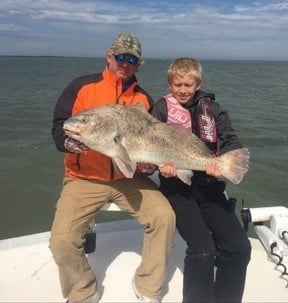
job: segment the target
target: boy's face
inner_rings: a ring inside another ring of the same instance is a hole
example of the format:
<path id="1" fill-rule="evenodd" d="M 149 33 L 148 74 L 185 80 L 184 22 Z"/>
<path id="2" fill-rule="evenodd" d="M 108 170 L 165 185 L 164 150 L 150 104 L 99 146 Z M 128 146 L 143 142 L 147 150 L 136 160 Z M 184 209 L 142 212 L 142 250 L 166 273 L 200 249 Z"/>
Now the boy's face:
<path id="1" fill-rule="evenodd" d="M 177 76 L 173 77 L 169 84 L 169 87 L 172 94 L 180 104 L 186 104 L 195 94 L 197 90 L 199 90 L 201 85 L 197 83 L 197 82 L 194 77 L 191 77 L 191 75 L 184 75 L 186 76 L 182 77 Z"/>

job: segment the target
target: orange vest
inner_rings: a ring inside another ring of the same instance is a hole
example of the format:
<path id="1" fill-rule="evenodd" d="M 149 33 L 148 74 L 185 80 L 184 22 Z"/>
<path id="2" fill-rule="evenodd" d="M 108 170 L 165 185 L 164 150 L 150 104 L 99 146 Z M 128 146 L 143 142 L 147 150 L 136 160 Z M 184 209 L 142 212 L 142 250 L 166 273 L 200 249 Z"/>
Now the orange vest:
<path id="1" fill-rule="evenodd" d="M 72 115 L 74 115 L 78 112 L 102 105 L 109 104 L 124 104 L 129 105 L 141 102 L 149 109 L 150 105 L 149 96 L 142 88 L 138 86 L 136 79 L 126 91 L 122 93 L 122 81 L 118 79 L 106 68 L 102 74 L 103 78 L 99 81 L 92 81 L 89 83 L 82 86 L 79 90 L 72 109 Z M 65 176 L 87 179 L 93 179 L 105 181 L 116 179 L 124 178 L 123 174 L 114 168 L 112 162 L 111 158 L 92 150 L 87 150 L 89 151 L 80 154 L 72 153 L 65 153 L 64 158 Z"/>

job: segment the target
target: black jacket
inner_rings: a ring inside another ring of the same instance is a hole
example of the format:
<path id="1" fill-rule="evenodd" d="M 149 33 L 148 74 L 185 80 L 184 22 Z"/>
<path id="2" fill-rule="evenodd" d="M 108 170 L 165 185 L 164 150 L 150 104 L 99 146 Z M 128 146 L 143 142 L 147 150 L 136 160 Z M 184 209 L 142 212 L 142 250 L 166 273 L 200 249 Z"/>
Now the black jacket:
<path id="1" fill-rule="evenodd" d="M 215 100 L 215 96 L 216 95 L 199 90 L 194 96 L 191 100 L 189 100 L 185 107 L 190 113 L 192 122 L 192 132 L 200 138 L 199 123 L 199 116 L 202 110 L 200 100 L 207 99 L 210 103 L 211 115 L 213 115 L 215 121 L 215 125 L 217 132 L 217 143 L 205 143 L 210 148 L 211 152 L 216 152 L 220 155 L 227 152 L 235 149 L 242 148 L 243 146 L 235 132 L 232 126 L 232 123 L 226 110 L 223 109 Z M 154 104 L 150 111 L 151 114 L 159 120 L 163 122 L 167 122 L 168 114 L 167 106 L 165 97 L 162 97 Z M 204 172 L 194 172 L 194 176 L 191 182 L 195 184 L 198 179 L 202 181 L 205 180 L 208 182 L 215 181 L 217 180 L 213 177 L 209 176 Z"/>

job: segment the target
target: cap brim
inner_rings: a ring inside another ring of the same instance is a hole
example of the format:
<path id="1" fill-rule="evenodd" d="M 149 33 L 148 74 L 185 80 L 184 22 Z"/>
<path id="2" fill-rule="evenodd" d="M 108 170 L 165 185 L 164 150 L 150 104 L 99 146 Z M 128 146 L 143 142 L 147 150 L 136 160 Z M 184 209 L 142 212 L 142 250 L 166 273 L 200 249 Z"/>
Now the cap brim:
<path id="1" fill-rule="evenodd" d="M 113 54 L 117 55 L 120 54 L 130 54 L 136 57 L 140 60 L 142 59 L 140 55 L 139 57 L 139 53 L 133 50 L 124 48 L 118 48 L 117 51 L 112 49 Z"/>

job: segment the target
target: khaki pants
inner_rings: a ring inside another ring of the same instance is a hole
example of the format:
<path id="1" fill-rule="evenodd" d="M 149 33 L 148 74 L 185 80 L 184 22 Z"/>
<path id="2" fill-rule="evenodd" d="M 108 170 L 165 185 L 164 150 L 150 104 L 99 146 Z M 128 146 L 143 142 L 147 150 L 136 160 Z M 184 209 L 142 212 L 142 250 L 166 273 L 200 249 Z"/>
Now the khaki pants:
<path id="1" fill-rule="evenodd" d="M 135 282 L 140 293 L 152 298 L 160 296 L 161 288 L 166 276 L 166 266 L 175 232 L 175 215 L 168 201 L 157 189 L 153 182 L 147 177 L 137 173 L 133 179 L 123 179 L 106 182 L 65 178 L 63 188 L 57 204 L 57 208 L 51 232 L 50 248 L 58 267 L 60 280 L 63 296 L 72 302 L 77 301 L 81 302 L 86 300 L 95 294 L 97 287 L 96 277 L 89 264 L 84 251 L 84 235 L 90 221 L 94 215 L 108 200 L 113 202 L 136 218 L 144 226 L 144 234 L 142 256 L 142 261 L 135 274 Z"/>

